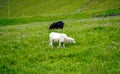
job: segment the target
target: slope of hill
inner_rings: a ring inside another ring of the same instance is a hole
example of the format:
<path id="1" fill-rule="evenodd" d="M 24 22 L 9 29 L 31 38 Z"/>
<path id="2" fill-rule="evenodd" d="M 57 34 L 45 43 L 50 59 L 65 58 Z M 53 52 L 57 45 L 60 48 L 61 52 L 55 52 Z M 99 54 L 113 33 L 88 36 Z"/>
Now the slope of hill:
<path id="1" fill-rule="evenodd" d="M 120 13 L 120 5 L 119 7 L 120 1 L 118 0 L 113 0 L 115 1 L 109 0 L 0 0 L 0 55 L 0 74 L 120 74 L 120 16 L 110 16 L 111 15 L 119 15 Z M 74 38 L 76 42 L 76 44 L 65 43 L 66 47 L 67 48 L 57 48 L 58 44 L 59 43 L 54 43 L 54 47 L 53 49 L 49 47 L 49 35 L 51 31 L 60 32 L 67 34 L 69 36 Z M 49 24 L 57 20 L 62 20 L 65 22 L 65 26 L 63 30 L 54 30 L 48 31 Z M 5 18 L 9 16 L 8 15 L 7 6 L 8 8 L 8 1 L 10 1 L 10 13 L 9 18 Z M 110 17 L 95 17 L 97 16 L 108 16 Z"/>
<path id="2" fill-rule="evenodd" d="M 87 11 L 92 12 L 96 12 L 110 9 L 116 9 L 120 8 L 120 1 L 118 0 L 90 0 L 88 4 L 83 7 L 82 10 L 82 11 L 86 12 L 85 11 L 89 12 Z"/>
<path id="3" fill-rule="evenodd" d="M 88 0 L 80 0 L 82 1 L 76 0 L 28 0 L 30 1 L 26 0 L 10 0 L 9 4 L 10 8 L 10 16 L 12 17 L 27 16 L 37 16 L 47 14 L 48 16 L 48 14 L 52 15 L 50 14 L 57 14 L 55 13 L 60 14 L 71 12 L 78 8 L 79 7 L 87 1 Z M 6 14 L 7 16 L 7 11 L 8 1 L 6 0 L 2 0 L 0 1 L 1 5 L 0 3 L 1 7 L 0 12 L 1 12 L 0 16 L 7 17 Z"/>
<path id="4" fill-rule="evenodd" d="M 120 15 L 120 5 L 119 7 L 120 2 L 119 0 L 115 0 L 115 2 L 114 2 L 111 0 L 93 0 L 68 0 L 70 1 L 66 0 L 39 0 L 41 1 L 35 0 L 23 0 L 25 1 L 19 0 L 0 0 L 0 19 L 0 26 L 9 25 L 19 24 L 24 23 L 38 22 L 51 21 L 61 20 L 74 19 L 88 18 L 92 17 L 101 16 L 113 16 Z"/>
<path id="5" fill-rule="evenodd" d="M 65 43 L 66 47 L 67 48 L 57 48 L 58 44 L 59 43 L 54 43 L 54 49 L 50 48 L 49 45 L 49 33 L 48 29 L 49 25 L 51 22 L 40 22 L 25 24 L 6 26 L 0 27 L 0 74 L 120 74 L 120 24 L 120 17 L 116 16 L 117 17 L 105 17 L 97 19 L 73 20 L 69 20 L 63 21 L 66 23 L 64 29 L 62 30 L 53 30 L 53 31 L 66 33 L 67 35 L 74 38 L 76 42 L 76 44 Z"/>
<path id="6" fill-rule="evenodd" d="M 9 5 L 9 9 L 10 17 L 18 17 L 33 16 L 37 16 L 46 15 L 44 16 L 53 15 L 57 15 L 70 14 L 76 12 L 80 13 L 81 11 L 84 12 L 91 12 L 90 14 L 94 12 L 97 12 L 110 9 L 116 9 L 120 8 L 120 1 L 118 0 L 96 0 L 98 1 L 94 0 L 29 0 L 29 1 L 27 0 L 0 0 L 0 17 L 7 17 L 8 15 L 8 3 Z M 9 1 L 9 3 L 7 2 Z"/>

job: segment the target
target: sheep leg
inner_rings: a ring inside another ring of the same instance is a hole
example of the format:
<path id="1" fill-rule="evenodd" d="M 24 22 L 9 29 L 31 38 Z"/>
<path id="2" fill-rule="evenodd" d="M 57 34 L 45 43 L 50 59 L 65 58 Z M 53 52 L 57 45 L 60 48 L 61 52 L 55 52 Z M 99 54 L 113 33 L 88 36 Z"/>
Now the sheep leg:
<path id="1" fill-rule="evenodd" d="M 61 46 L 61 42 L 59 40 L 59 44 L 58 48 L 62 47 Z"/>
<path id="2" fill-rule="evenodd" d="M 54 41 L 50 40 L 49 46 L 53 48 L 53 42 Z"/>
<path id="3" fill-rule="evenodd" d="M 63 43 L 63 48 L 65 48 L 65 43 Z"/>

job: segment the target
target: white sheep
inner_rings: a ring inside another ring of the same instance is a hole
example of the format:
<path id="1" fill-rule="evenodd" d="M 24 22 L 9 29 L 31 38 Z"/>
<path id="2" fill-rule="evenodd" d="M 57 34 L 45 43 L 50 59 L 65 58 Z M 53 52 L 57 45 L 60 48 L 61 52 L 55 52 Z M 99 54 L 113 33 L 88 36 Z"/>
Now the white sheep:
<path id="1" fill-rule="evenodd" d="M 65 47 L 65 42 L 75 43 L 75 40 L 72 38 L 67 36 L 66 34 L 62 33 L 51 32 L 49 36 L 50 40 L 49 47 L 50 45 L 53 49 L 53 42 L 59 42 L 59 46 L 57 47 L 61 47 L 62 42 L 63 44 L 64 49 Z"/>

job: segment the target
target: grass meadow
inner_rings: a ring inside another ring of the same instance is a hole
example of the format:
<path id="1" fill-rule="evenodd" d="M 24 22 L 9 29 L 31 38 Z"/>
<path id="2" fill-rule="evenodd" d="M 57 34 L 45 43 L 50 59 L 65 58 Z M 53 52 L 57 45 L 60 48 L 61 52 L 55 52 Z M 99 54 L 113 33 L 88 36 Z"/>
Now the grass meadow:
<path id="1" fill-rule="evenodd" d="M 47 30 L 49 26 L 52 21 L 40 22 L 29 23 L 16 25 L 1 26 L 0 29 L 0 74 L 120 74 L 120 16 L 114 16 L 110 17 L 93 18 L 79 19 L 62 20 L 65 22 L 65 26 L 63 30 L 51 30 L 55 32 L 65 33 L 69 36 L 74 38 L 76 42 L 76 44 L 66 43 L 66 48 L 57 48 L 58 44 L 59 43 L 54 43 L 54 47 L 53 49 L 49 47 L 49 35 L 51 31 Z"/>

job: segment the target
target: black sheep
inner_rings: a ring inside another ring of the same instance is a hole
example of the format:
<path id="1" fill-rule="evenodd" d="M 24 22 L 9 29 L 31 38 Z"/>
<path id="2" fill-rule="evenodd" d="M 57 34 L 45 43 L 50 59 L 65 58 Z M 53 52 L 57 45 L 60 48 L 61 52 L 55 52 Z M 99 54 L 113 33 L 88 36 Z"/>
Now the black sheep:
<path id="1" fill-rule="evenodd" d="M 59 22 L 55 22 L 50 25 L 49 30 L 52 29 L 63 29 L 64 25 L 64 22 L 62 21 L 57 21 Z"/>

